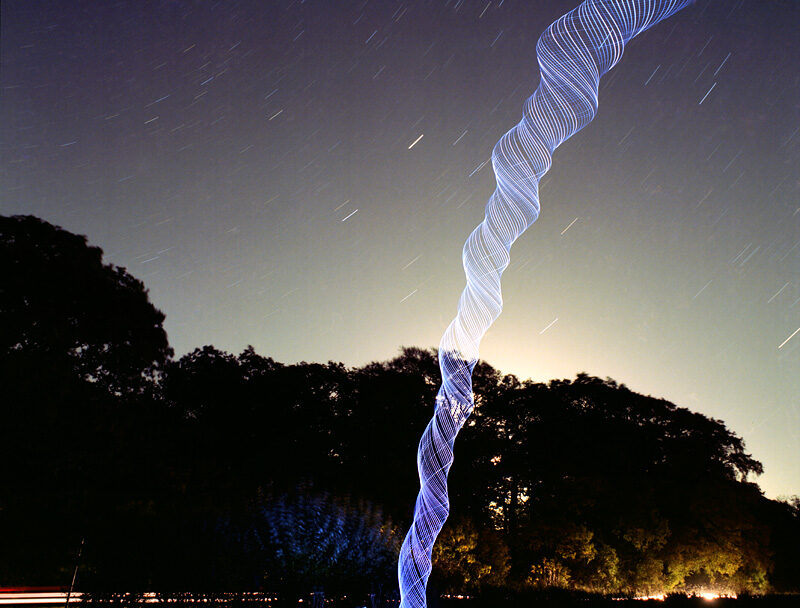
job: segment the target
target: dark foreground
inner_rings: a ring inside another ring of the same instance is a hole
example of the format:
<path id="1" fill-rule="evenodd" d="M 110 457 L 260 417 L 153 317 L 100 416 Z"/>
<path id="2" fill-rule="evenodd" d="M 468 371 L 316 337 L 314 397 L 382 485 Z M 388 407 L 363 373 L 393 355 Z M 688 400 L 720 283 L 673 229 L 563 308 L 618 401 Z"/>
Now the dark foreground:
<path id="1" fill-rule="evenodd" d="M 535 607 L 552 608 L 658 608 L 662 606 L 668 608 L 792 608 L 800 606 L 800 595 L 778 595 L 750 597 L 705 599 L 701 597 L 671 596 L 663 600 L 651 599 L 644 600 L 640 599 L 600 597 L 593 596 L 581 597 L 553 595 L 530 595 L 528 596 L 497 598 L 480 598 L 465 600 L 441 600 L 438 608 L 531 608 Z"/>
<path id="2" fill-rule="evenodd" d="M 702 597 L 679 595 L 671 595 L 662 600 L 653 599 L 616 598 L 593 595 L 579 595 L 567 592 L 543 592 L 510 596 L 506 594 L 467 598 L 441 598 L 429 602 L 428 608 L 530 608 L 539 606 L 547 608 L 665 608 L 790 608 L 800 606 L 800 595 L 773 595 L 707 599 Z M 73 604 L 105 606 L 144 606 L 156 603 L 174 606 L 212 606 L 230 608 L 259 607 L 281 608 L 291 606 L 309 606 L 314 608 L 395 608 L 400 603 L 396 600 L 374 601 L 367 597 L 327 597 L 323 603 L 320 597 L 284 598 L 262 594 L 103 594 L 84 594 Z"/>

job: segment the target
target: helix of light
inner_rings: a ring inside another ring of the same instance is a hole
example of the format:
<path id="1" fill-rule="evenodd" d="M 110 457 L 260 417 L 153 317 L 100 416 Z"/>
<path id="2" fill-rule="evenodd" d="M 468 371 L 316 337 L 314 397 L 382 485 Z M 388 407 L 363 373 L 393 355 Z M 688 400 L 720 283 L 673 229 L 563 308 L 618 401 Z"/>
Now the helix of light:
<path id="1" fill-rule="evenodd" d="M 551 165 L 552 153 L 563 142 L 589 123 L 597 112 L 599 79 L 620 60 L 625 44 L 633 37 L 690 4 L 694 0 L 588 0 L 550 25 L 539 39 L 536 48 L 540 72 L 540 83 L 524 106 L 522 120 L 504 135 L 494 147 L 491 158 L 497 185 L 487 204 L 484 219 L 469 236 L 463 248 L 463 264 L 466 276 L 466 286 L 460 297 L 457 314 L 446 330 L 440 342 L 439 355 L 442 383 L 436 399 L 434 415 L 424 431 L 418 449 L 417 464 L 421 487 L 416 502 L 413 522 L 401 548 L 398 569 L 402 608 L 425 608 L 433 545 L 449 513 L 447 476 L 453 460 L 454 439 L 473 409 L 472 372 L 478 359 L 479 342 L 502 310 L 501 275 L 509 264 L 511 244 L 537 219 L 540 210 L 538 184 Z"/>

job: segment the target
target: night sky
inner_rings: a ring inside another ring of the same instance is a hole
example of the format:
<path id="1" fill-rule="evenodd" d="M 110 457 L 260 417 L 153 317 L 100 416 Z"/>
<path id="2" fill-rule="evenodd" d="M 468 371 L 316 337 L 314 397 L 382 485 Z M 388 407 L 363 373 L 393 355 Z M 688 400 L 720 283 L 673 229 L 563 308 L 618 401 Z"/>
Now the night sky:
<path id="1" fill-rule="evenodd" d="M 392 358 L 402 345 L 435 346 L 453 315 L 462 289 L 461 248 L 495 186 L 488 155 L 498 138 L 521 118 L 522 104 L 539 82 L 534 43 L 546 25 L 578 4 L 577 0 L 179 1 L 2 0 L 1 214 L 34 214 L 102 246 L 106 261 L 126 268 L 148 286 L 152 302 L 167 315 L 165 327 L 178 356 L 206 343 L 238 354 L 248 344 L 281 362 L 336 360 L 352 366 Z M 502 371 L 541 381 L 588 371 L 725 421 L 767 470 L 758 481 L 769 497 L 800 493 L 800 332 L 800 294 L 800 3 L 795 0 L 701 0 L 631 42 L 622 61 L 601 81 L 599 114 L 594 122 L 559 148 L 541 186 L 541 217 L 516 243 L 503 281 L 505 310 L 482 342 L 482 357 Z"/>

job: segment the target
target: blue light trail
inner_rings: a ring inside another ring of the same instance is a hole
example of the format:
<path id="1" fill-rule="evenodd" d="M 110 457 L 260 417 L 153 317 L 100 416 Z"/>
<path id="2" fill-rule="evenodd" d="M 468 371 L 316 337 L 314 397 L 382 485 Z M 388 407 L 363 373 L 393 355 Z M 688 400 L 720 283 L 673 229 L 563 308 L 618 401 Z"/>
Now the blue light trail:
<path id="1" fill-rule="evenodd" d="M 424 432 L 419 445 L 417 463 L 421 486 L 416 502 L 413 522 L 401 549 L 398 568 L 402 608 L 424 608 L 426 604 L 426 586 L 431 570 L 432 547 L 449 513 L 447 475 L 453 460 L 453 440 L 473 410 L 472 371 L 478 360 L 479 342 L 502 310 L 500 277 L 510 262 L 510 246 L 537 218 L 540 210 L 538 184 L 551 165 L 553 151 L 592 120 L 597 110 L 599 79 L 620 60 L 625 44 L 635 36 L 690 4 L 694 0 L 587 0 L 546 28 L 536 47 L 541 76 L 538 87 L 524 105 L 522 120 L 502 137 L 493 150 L 491 160 L 496 177 L 496 188 L 486 207 L 485 218 L 468 237 L 462 255 L 467 284 L 460 298 L 457 315 L 445 331 L 439 346 L 439 361 L 443 380 L 436 399 L 434 415 Z"/>

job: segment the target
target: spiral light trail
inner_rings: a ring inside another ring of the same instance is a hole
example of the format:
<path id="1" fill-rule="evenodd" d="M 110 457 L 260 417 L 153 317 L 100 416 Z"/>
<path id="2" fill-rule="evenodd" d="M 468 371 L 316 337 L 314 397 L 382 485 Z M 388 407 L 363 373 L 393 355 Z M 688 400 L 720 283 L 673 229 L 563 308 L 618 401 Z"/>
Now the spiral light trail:
<path id="1" fill-rule="evenodd" d="M 457 315 L 445 332 L 438 347 L 442 382 L 436 399 L 435 412 L 420 441 L 417 460 L 421 486 L 416 502 L 413 522 L 401 549 L 398 570 L 402 608 L 424 608 L 426 604 L 426 586 L 431 570 L 432 547 L 449 513 L 447 475 L 453 460 L 453 445 L 456 436 L 473 409 L 472 371 L 477 361 L 480 340 L 502 310 L 500 278 L 509 263 L 511 245 L 539 216 L 538 183 L 549 168 L 555 148 L 590 122 L 597 111 L 599 79 L 620 60 L 625 44 L 633 37 L 690 4 L 694 0 L 587 0 L 550 25 L 539 39 L 536 48 L 541 75 L 539 85 L 524 107 L 522 120 L 502 137 L 493 150 L 491 159 L 496 178 L 496 188 L 488 202 L 484 219 L 468 237 L 463 250 L 463 263 L 467 284 L 460 298 Z"/>

